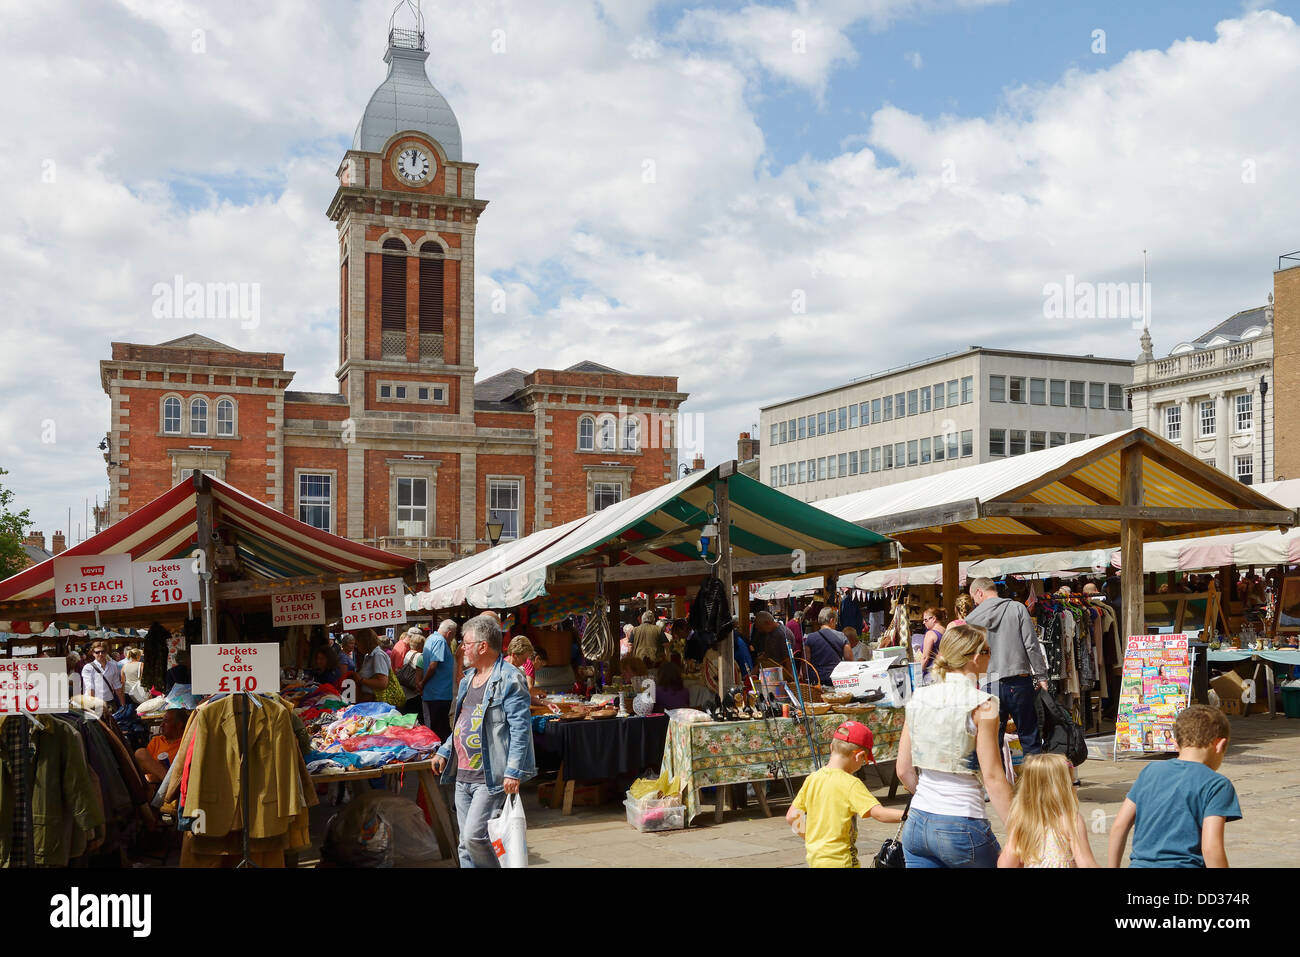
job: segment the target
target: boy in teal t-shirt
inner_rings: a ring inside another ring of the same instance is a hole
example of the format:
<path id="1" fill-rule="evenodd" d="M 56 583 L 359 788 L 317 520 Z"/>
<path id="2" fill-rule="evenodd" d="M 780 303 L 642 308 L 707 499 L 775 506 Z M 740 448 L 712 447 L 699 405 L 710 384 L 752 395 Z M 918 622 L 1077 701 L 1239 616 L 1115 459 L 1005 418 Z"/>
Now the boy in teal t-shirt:
<path id="1" fill-rule="evenodd" d="M 1155 762 L 1142 769 L 1115 820 L 1109 840 L 1109 866 L 1119 868 L 1130 830 L 1135 828 L 1130 866 L 1136 868 L 1173 867 L 1229 867 L 1224 846 L 1224 824 L 1242 817 L 1234 787 L 1227 777 L 1218 773 L 1230 736 L 1230 724 L 1221 711 L 1204 705 L 1191 705 L 1179 714 L 1173 730 L 1179 751 L 1177 759 Z"/>

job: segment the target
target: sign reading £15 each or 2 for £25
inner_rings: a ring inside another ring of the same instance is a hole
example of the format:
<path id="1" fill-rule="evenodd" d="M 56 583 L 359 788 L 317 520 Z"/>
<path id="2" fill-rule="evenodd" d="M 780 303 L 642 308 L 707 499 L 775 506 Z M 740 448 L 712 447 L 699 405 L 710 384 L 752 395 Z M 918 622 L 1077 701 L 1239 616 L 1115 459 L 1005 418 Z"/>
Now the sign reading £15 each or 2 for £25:
<path id="1" fill-rule="evenodd" d="M 29 657 L 8 659 L 0 659 L 0 719 L 9 714 L 52 712 L 68 711 L 70 695 L 66 661 L 62 657 L 53 659 Z"/>
<path id="2" fill-rule="evenodd" d="M 130 554 L 109 554 L 105 555 L 58 556 L 54 558 L 55 610 L 58 615 L 81 611 L 128 609 L 135 606 L 133 591 L 134 578 Z"/>
<path id="3" fill-rule="evenodd" d="M 343 629 L 350 630 L 371 627 L 384 627 L 404 623 L 406 619 L 404 582 L 399 578 L 340 584 Z"/>
<path id="4" fill-rule="evenodd" d="M 272 595 L 272 623 L 274 627 L 286 627 L 300 625 L 322 624 L 326 622 L 323 594 L 318 590 L 287 592 Z"/>
<path id="5" fill-rule="evenodd" d="M 146 607 L 199 601 L 199 578 L 191 558 L 150 561 L 144 560 L 132 562 L 135 607 Z"/>
<path id="6" fill-rule="evenodd" d="M 280 645 L 276 643 L 258 643 L 254 644 L 195 644 L 190 647 L 193 693 L 200 695 L 231 692 L 277 692 L 280 687 Z"/>

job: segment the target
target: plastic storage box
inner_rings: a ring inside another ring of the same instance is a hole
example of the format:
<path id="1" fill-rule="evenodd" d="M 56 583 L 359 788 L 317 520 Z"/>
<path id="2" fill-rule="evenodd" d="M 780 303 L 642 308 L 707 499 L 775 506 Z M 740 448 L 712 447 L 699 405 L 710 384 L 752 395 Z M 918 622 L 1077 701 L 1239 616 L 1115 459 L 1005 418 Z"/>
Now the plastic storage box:
<path id="1" fill-rule="evenodd" d="M 680 829 L 685 828 L 685 808 L 676 797 L 637 802 L 630 798 L 625 799 L 628 822 L 640 832 Z"/>
<path id="2" fill-rule="evenodd" d="M 1282 686 L 1280 689 L 1284 713 L 1287 718 L 1300 718 L 1300 686 Z"/>

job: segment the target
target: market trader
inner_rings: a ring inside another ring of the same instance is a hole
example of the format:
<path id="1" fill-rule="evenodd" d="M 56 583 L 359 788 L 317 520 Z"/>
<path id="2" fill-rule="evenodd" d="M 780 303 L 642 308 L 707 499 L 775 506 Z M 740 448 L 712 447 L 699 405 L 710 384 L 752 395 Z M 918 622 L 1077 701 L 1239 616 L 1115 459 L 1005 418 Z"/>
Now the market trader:
<path id="1" fill-rule="evenodd" d="M 1047 663 L 1038 641 L 1034 624 L 1024 604 L 999 597 L 994 582 L 987 578 L 979 578 L 971 582 L 968 590 L 977 607 L 966 616 L 966 623 L 986 628 L 991 654 L 989 665 L 990 688 L 1000 700 L 999 746 L 1002 742 L 1008 715 L 1014 719 L 1023 753 L 1027 755 L 1041 753 L 1035 707 L 1037 689 L 1047 690 Z"/>
<path id="2" fill-rule="evenodd" d="M 441 775 L 441 784 L 455 784 L 455 802 L 460 834 L 459 858 L 461 867 L 498 868 L 499 864 L 487 834 L 488 821 L 504 806 L 507 794 L 518 794 L 520 783 L 536 774 L 531 725 L 531 700 L 523 673 L 502 658 L 502 631 L 496 620 L 481 614 L 463 625 L 462 659 L 465 669 L 452 710 L 452 738 L 442 744 L 432 762 L 433 770 Z"/>
<path id="3" fill-rule="evenodd" d="M 115 711 L 125 705 L 124 685 L 119 664 L 109 657 L 107 645 L 104 641 L 95 641 L 91 647 L 91 660 L 82 670 L 81 675 L 84 693 L 107 703 L 111 710 Z"/>

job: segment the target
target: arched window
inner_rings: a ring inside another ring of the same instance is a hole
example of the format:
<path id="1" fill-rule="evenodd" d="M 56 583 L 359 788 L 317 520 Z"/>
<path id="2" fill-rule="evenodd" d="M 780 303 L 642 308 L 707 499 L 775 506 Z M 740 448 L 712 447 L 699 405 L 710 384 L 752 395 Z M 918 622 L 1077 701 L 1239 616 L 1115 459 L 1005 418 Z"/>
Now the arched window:
<path id="1" fill-rule="evenodd" d="M 623 421 L 623 451 L 635 452 L 639 449 L 640 435 L 639 419 L 634 415 L 627 415 Z"/>
<path id="2" fill-rule="evenodd" d="M 403 241 L 397 238 L 389 238 L 383 242 L 381 308 L 381 331 L 405 331 L 406 316 L 406 247 Z"/>
<path id="3" fill-rule="evenodd" d="M 594 419 L 589 416 L 583 416 L 579 419 L 578 428 L 578 447 L 579 451 L 594 451 L 595 446 L 594 441 L 595 426 Z"/>
<path id="4" fill-rule="evenodd" d="M 615 419 L 611 416 L 604 416 L 600 422 L 600 451 L 614 451 L 616 447 L 616 424 Z"/>
<path id="5" fill-rule="evenodd" d="M 176 397 L 167 397 L 163 403 L 162 429 L 165 434 L 172 434 L 179 435 L 181 431 L 181 413 L 182 409 L 181 400 Z"/>
<path id="6" fill-rule="evenodd" d="M 216 406 L 217 428 L 217 435 L 227 437 L 235 436 L 235 403 L 232 399 L 223 398 L 218 401 Z"/>
<path id="7" fill-rule="evenodd" d="M 438 243 L 430 241 L 423 244 L 420 248 L 419 273 L 419 331 L 422 335 L 443 333 L 443 318 L 444 314 L 443 291 L 444 272 L 443 249 Z"/>
<path id="8" fill-rule="evenodd" d="M 190 405 L 190 435 L 206 435 L 208 430 L 208 403 L 206 398 L 199 396 L 192 399 Z"/>

